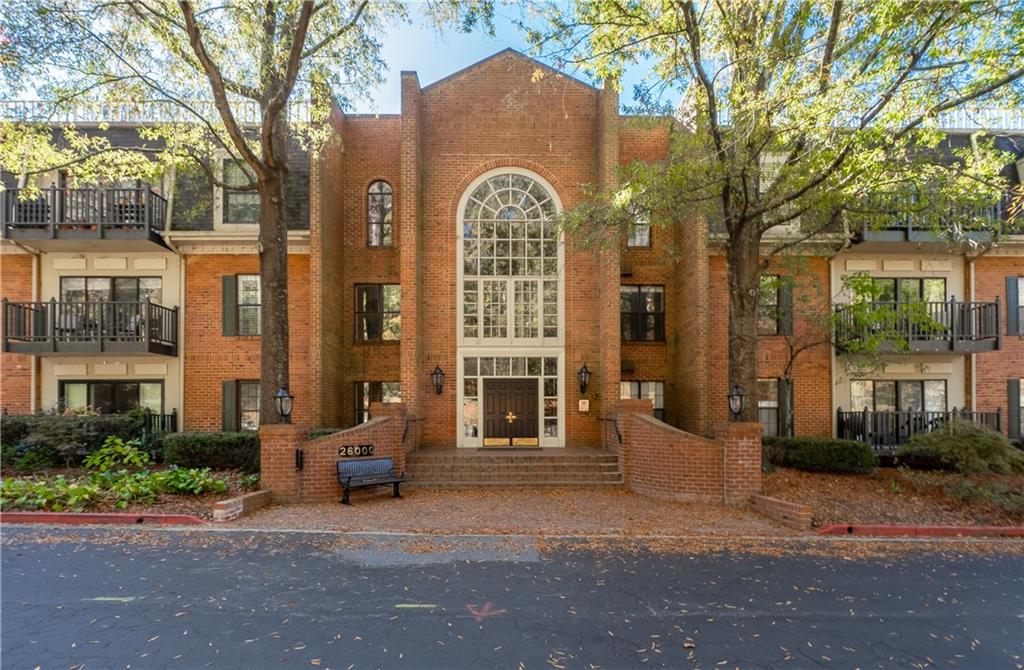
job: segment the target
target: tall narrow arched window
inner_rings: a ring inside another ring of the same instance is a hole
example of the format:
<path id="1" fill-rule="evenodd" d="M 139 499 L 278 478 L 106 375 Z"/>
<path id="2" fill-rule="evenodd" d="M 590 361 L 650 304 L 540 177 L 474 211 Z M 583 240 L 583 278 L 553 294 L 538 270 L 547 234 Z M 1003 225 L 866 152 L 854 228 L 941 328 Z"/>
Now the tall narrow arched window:
<path id="1" fill-rule="evenodd" d="M 392 210 L 393 200 L 392 188 L 386 181 L 374 181 L 368 189 L 367 207 L 368 235 L 368 246 L 374 247 L 389 246 L 393 244 Z"/>

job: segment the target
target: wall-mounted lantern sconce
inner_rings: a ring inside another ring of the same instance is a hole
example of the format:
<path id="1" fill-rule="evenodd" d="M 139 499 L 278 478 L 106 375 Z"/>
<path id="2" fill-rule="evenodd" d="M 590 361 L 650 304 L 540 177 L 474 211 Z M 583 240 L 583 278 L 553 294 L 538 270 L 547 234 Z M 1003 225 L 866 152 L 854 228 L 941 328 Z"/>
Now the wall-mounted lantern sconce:
<path id="1" fill-rule="evenodd" d="M 431 373 L 431 377 L 435 390 L 438 395 L 442 394 L 445 374 L 439 366 L 436 366 L 434 371 Z"/>
<path id="2" fill-rule="evenodd" d="M 738 384 L 734 384 L 728 396 L 729 409 L 732 415 L 733 421 L 737 420 L 744 409 L 746 404 L 746 395 Z"/>
<path id="3" fill-rule="evenodd" d="M 581 395 L 585 394 L 592 377 L 592 374 L 585 363 L 578 372 L 579 386 Z"/>
<path id="4" fill-rule="evenodd" d="M 274 395 L 274 400 L 276 409 L 283 423 L 287 424 L 290 423 L 290 418 L 292 411 L 294 397 L 290 394 L 286 388 L 282 387 Z"/>

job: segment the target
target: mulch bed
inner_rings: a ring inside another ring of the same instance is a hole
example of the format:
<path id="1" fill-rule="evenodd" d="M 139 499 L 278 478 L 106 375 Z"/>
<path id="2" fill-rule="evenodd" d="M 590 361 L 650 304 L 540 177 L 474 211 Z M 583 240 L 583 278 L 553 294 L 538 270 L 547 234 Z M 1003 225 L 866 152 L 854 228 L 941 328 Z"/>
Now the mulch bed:
<path id="1" fill-rule="evenodd" d="M 778 468 L 765 476 L 764 493 L 770 496 L 811 506 L 813 513 L 813 524 L 817 527 L 833 524 L 894 524 L 919 526 L 930 525 L 974 525 L 1017 526 L 1024 525 L 1024 514 L 1010 514 L 992 503 L 983 501 L 966 502 L 950 496 L 942 490 L 943 485 L 953 483 L 959 476 L 948 473 L 911 471 L 906 472 L 891 468 L 877 468 L 872 475 L 841 475 L 805 472 L 787 468 Z M 989 476 L 1001 480 L 1024 492 L 1024 476 Z"/>
<path id="2" fill-rule="evenodd" d="M 213 520 L 213 503 L 237 496 L 245 492 L 240 485 L 240 479 L 245 474 L 237 470 L 211 471 L 213 477 L 227 479 L 228 489 L 225 493 L 214 493 L 199 495 L 182 495 L 160 494 L 151 504 L 133 504 L 125 508 L 119 508 L 113 503 L 98 505 L 83 511 L 104 513 L 115 512 L 146 514 L 179 514 L 196 516 L 205 520 Z M 6 470 L 2 475 L 6 478 L 32 478 L 36 476 L 53 476 L 63 474 L 70 480 L 86 475 L 88 470 L 72 468 L 73 469 L 48 469 L 29 475 Z M 164 466 L 154 466 L 149 470 L 161 470 Z"/>

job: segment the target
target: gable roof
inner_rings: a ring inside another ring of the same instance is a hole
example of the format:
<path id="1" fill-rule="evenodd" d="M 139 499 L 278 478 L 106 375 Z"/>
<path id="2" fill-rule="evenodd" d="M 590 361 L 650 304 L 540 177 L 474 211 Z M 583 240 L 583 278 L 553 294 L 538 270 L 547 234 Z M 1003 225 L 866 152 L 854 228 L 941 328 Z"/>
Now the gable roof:
<path id="1" fill-rule="evenodd" d="M 511 47 L 501 50 L 428 85 L 421 88 L 423 92 L 434 88 L 461 77 L 476 69 L 492 61 L 507 55 L 511 55 L 538 68 L 562 77 L 594 92 L 600 89 L 584 81 L 546 64 Z"/>

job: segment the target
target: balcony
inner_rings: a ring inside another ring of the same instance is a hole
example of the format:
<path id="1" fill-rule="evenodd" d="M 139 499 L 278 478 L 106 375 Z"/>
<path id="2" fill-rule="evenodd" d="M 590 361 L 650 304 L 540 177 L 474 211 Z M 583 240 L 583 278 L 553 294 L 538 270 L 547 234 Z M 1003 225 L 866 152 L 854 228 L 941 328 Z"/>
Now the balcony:
<path id="1" fill-rule="evenodd" d="M 970 353 L 998 350 L 1000 346 L 999 322 L 1000 306 L 998 299 L 993 302 L 960 302 L 953 299 L 940 302 L 912 302 L 908 303 L 874 302 L 835 306 L 835 333 L 837 350 L 841 353 L 852 353 L 858 351 L 864 343 L 878 342 L 878 351 L 882 353 L 899 353 L 905 351 L 896 343 L 901 340 L 907 344 L 906 351 L 919 353 L 964 352 Z"/>
<path id="2" fill-rule="evenodd" d="M 993 204 L 983 205 L 920 201 L 920 196 L 908 200 L 904 197 L 889 195 L 876 195 L 866 199 L 862 205 L 850 213 L 852 230 L 858 230 L 857 241 L 862 244 L 903 242 L 920 243 L 944 243 L 950 240 L 977 243 L 991 242 L 1001 234 L 1014 231 L 1006 230 L 1009 196 Z"/>
<path id="3" fill-rule="evenodd" d="M 3 352 L 44 356 L 48 355 L 121 354 L 150 354 L 177 356 L 178 310 L 147 302 L 9 302 L 3 299 Z"/>
<path id="4" fill-rule="evenodd" d="M 953 410 L 940 412 L 918 411 L 844 411 L 840 408 L 837 412 L 837 438 L 868 442 L 879 454 L 891 454 L 898 447 L 908 442 L 913 435 L 932 432 L 946 426 L 951 419 L 957 419 L 985 426 L 997 431 L 1001 430 L 1001 412 L 974 412 L 966 410 Z"/>
<path id="5" fill-rule="evenodd" d="M 164 228 L 168 201 L 150 188 L 50 188 L 43 190 L 37 197 L 24 199 L 24 189 L 10 189 L 3 192 L 0 219 L 4 237 L 24 245 L 46 251 L 154 251 L 153 245 L 166 248 L 160 233 Z"/>

